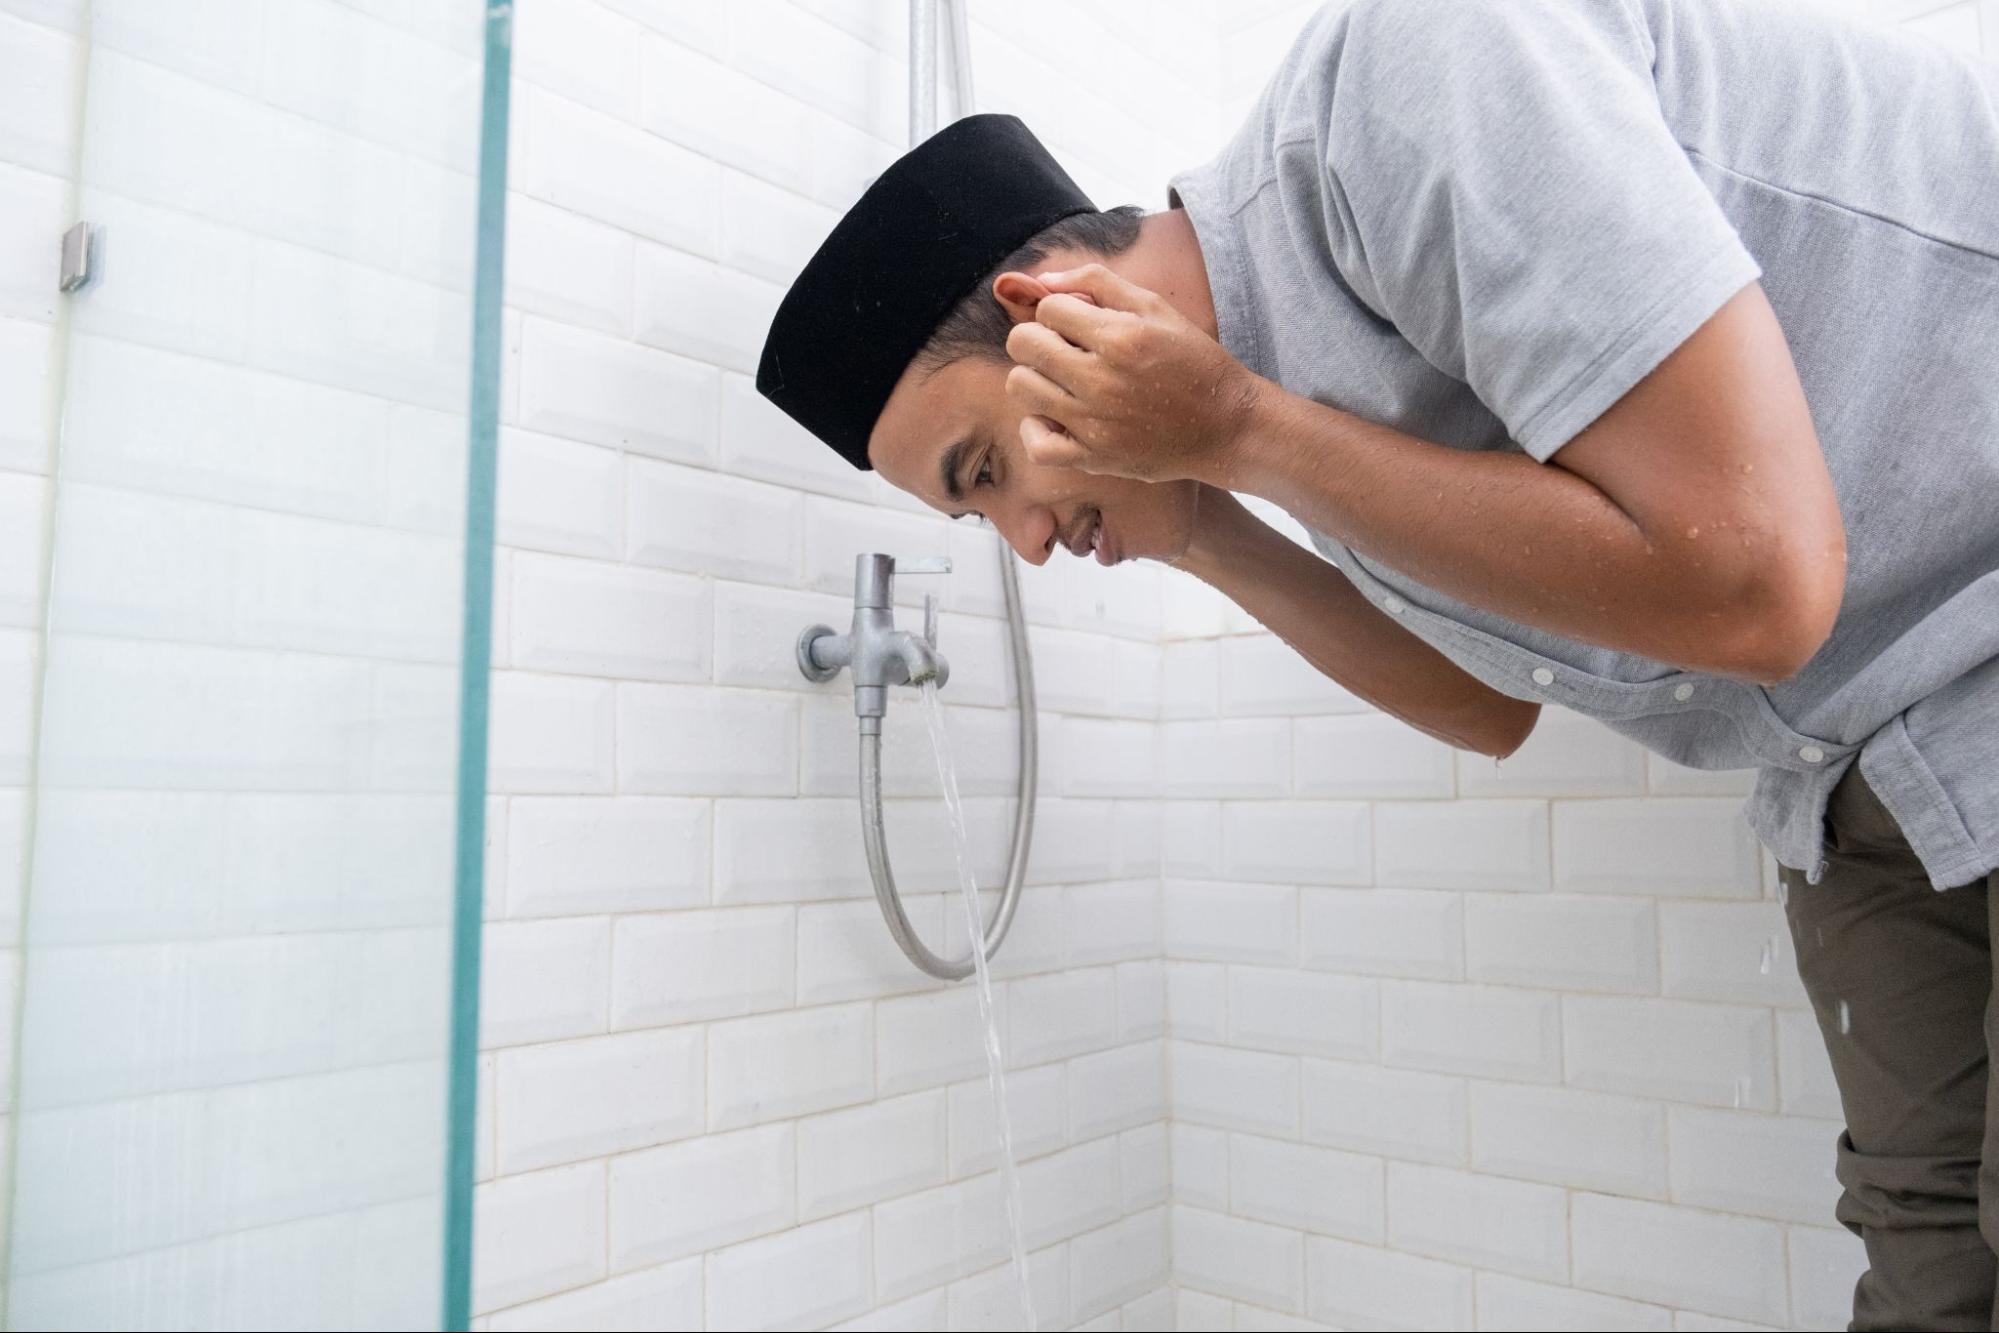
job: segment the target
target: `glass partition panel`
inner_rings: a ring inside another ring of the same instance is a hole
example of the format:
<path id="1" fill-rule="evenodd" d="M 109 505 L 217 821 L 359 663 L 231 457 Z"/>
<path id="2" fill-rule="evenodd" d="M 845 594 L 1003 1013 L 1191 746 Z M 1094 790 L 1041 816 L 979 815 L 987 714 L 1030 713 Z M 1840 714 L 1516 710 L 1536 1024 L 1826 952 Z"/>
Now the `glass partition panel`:
<path id="1" fill-rule="evenodd" d="M 485 571 L 489 569 L 492 367 L 475 367 L 475 291 L 498 270 L 479 259 L 482 125 L 504 136 L 504 70 L 482 116 L 488 13 L 478 0 L 99 1 L 75 10 L 86 62 L 72 216 L 93 228 L 91 279 L 67 299 L 55 370 L 63 384 L 25 914 L 8 1294 L 11 1327 L 424 1327 L 463 1314 L 467 1160 L 448 1187 L 447 1159 L 470 1144 L 469 1043 L 454 1063 L 454 954 L 454 924 L 477 909 L 478 867 L 457 854 L 483 788 L 482 746 L 461 769 L 461 726 L 483 733 Z M 489 477 L 468 511 L 468 475 L 482 457 Z"/>

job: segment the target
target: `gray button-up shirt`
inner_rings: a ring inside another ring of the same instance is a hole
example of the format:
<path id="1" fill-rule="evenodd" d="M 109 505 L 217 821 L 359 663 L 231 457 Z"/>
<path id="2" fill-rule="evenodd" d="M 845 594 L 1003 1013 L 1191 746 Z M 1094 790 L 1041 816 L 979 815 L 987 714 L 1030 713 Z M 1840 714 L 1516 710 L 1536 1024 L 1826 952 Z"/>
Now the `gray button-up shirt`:
<path id="1" fill-rule="evenodd" d="M 1856 760 L 1941 889 L 1999 869 L 1999 73 L 1903 34 L 1755 0 L 1366 0 L 1309 24 L 1240 133 L 1215 161 L 1172 182 L 1198 230 L 1225 346 L 1249 367 L 1299 393 L 1453 448 L 1522 450 L 1545 462 L 1735 294 L 1758 277 L 1787 334 L 1839 499 L 1850 551 L 1843 610 L 1827 644 L 1795 678 L 1769 687 L 1703 675 L 1550 634 L 1452 599 L 1322 535 L 1318 545 L 1374 603 L 1496 690 L 1584 712 L 1682 765 L 1761 770 L 1747 817 L 1780 861 L 1819 875 L 1825 797 Z"/>

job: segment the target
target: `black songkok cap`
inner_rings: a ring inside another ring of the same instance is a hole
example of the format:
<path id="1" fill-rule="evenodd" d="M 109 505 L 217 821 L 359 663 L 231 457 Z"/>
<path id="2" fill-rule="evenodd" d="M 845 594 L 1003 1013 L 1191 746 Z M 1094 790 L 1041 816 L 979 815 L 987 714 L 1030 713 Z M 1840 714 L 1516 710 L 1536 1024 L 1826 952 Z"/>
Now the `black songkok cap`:
<path id="1" fill-rule="evenodd" d="M 1054 222 L 1096 208 L 1018 117 L 986 113 L 957 120 L 896 161 L 868 189 L 830 234 L 787 293 L 768 332 L 757 376 L 757 390 L 859 469 L 868 469 L 867 445 L 872 429 L 901 374 L 952 308 L 1004 258 Z"/>

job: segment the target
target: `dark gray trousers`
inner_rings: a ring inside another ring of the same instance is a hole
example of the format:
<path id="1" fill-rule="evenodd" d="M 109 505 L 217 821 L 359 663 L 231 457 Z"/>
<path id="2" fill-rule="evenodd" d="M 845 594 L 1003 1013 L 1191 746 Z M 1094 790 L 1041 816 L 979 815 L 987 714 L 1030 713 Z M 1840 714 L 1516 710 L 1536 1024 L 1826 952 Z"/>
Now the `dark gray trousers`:
<path id="1" fill-rule="evenodd" d="M 1999 1024 L 1993 1001 L 1994 904 L 1999 902 L 1999 876 L 1942 892 L 1934 891 L 1896 824 L 1854 767 L 1835 788 L 1826 816 L 1828 869 L 1818 885 L 1806 884 L 1800 871 L 1781 869 L 1800 972 L 1830 1056 L 1848 1127 L 1837 1144 L 1838 1220 L 1863 1239 L 1870 1265 L 1854 1291 L 1852 1330 L 1999 1330 L 1994 1301 L 1999 1265 L 1999 1097 L 1993 1055 Z"/>

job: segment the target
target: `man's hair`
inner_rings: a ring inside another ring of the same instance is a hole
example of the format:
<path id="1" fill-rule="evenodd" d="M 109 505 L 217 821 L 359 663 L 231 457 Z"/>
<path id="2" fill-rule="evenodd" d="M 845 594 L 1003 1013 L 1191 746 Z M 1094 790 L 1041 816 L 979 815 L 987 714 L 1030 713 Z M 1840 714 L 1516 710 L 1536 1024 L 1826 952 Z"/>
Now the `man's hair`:
<path id="1" fill-rule="evenodd" d="M 1106 211 L 1073 214 L 1042 230 L 1000 262 L 949 312 L 912 362 L 926 374 L 968 356 L 1006 360 L 1006 343 L 1014 321 L 991 292 L 992 280 L 1003 272 L 1034 269 L 1056 251 L 1076 249 L 1104 258 L 1124 253 L 1138 240 L 1142 208 L 1125 204 Z"/>

